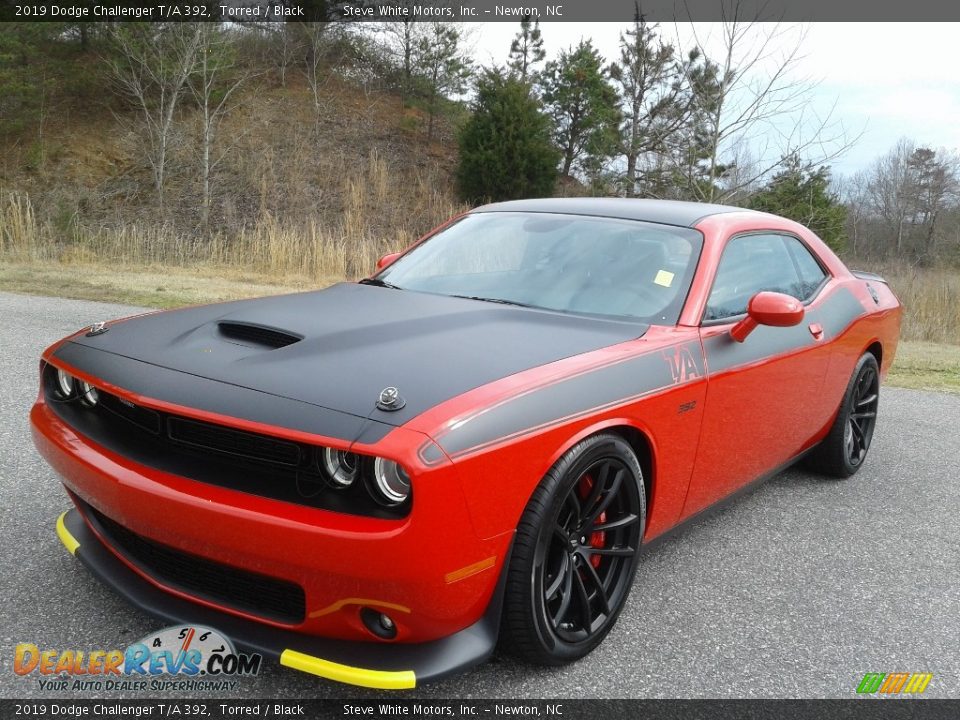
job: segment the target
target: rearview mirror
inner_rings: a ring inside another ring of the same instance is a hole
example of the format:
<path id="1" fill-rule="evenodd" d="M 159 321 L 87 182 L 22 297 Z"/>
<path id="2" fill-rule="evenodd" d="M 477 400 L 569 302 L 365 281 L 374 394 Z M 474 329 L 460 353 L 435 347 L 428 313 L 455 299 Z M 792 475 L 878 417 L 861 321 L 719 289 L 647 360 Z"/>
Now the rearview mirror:
<path id="1" fill-rule="evenodd" d="M 801 302 L 794 297 L 781 293 L 764 291 L 756 294 L 748 302 L 747 315 L 730 330 L 730 334 L 733 340 L 742 343 L 751 332 L 759 325 L 764 325 L 776 327 L 786 327 L 798 325 L 803 319 L 805 311 Z"/>
<path id="2" fill-rule="evenodd" d="M 376 264 L 376 269 L 378 272 L 384 269 L 394 262 L 402 253 L 398 252 L 386 254 L 379 258 Z"/>

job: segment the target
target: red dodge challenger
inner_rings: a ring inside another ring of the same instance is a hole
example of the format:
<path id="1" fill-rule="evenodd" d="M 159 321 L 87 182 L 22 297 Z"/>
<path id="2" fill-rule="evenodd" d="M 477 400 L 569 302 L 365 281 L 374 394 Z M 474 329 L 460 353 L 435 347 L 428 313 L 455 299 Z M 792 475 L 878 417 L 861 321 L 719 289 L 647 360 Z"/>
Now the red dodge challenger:
<path id="1" fill-rule="evenodd" d="M 42 355 L 40 394 L 31 414 L 35 445 L 60 475 L 75 507 L 57 521 L 60 540 L 100 579 L 134 604 L 162 619 L 208 625 L 286 666 L 354 685 L 399 689 L 455 673 L 489 657 L 496 645 L 532 663 L 556 665 L 584 657 L 610 632 L 629 595 L 641 546 L 742 488 L 800 460 L 834 478 L 852 476 L 865 462 L 876 422 L 880 382 L 895 357 L 901 316 L 899 301 L 879 276 L 851 272 L 808 228 L 777 216 L 725 206 L 648 200 L 548 199 L 488 204 L 451 221 L 400 255 L 384 256 L 374 277 L 313 292 L 188 308 L 93 325 L 53 345 Z"/>

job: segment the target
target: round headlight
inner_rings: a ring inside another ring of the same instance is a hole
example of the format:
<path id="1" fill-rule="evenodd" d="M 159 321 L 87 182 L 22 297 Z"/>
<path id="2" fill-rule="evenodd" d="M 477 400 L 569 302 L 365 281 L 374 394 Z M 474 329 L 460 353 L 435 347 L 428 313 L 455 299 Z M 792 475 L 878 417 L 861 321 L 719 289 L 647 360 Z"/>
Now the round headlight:
<path id="1" fill-rule="evenodd" d="M 73 377 L 61 369 L 57 369 L 56 378 L 57 392 L 64 398 L 73 398 L 75 391 L 75 381 Z"/>
<path id="2" fill-rule="evenodd" d="M 372 494 L 377 501 L 385 505 L 391 506 L 400 504 L 409 497 L 411 487 L 409 477 L 405 471 L 400 465 L 393 461 L 378 457 L 374 460 L 373 475 L 375 490 Z"/>
<path id="3" fill-rule="evenodd" d="M 330 448 L 323 448 L 322 460 L 325 471 L 336 486 L 343 488 L 350 487 L 359 473 L 359 459 L 356 454 Z"/>
<path id="4" fill-rule="evenodd" d="M 80 389 L 80 398 L 83 403 L 92 407 L 98 403 L 99 398 L 96 388 L 86 382 L 82 381 L 79 383 Z"/>

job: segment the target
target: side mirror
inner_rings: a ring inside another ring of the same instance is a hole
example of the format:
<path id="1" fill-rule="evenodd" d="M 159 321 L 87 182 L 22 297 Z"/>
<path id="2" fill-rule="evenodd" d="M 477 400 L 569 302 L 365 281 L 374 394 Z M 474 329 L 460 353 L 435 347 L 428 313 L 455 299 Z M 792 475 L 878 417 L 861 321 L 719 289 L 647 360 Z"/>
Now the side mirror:
<path id="1" fill-rule="evenodd" d="M 751 332 L 759 325 L 764 325 L 776 327 L 784 327 L 795 326 L 803 320 L 805 311 L 801 302 L 792 296 L 775 292 L 759 292 L 750 299 L 747 310 L 747 315 L 730 330 L 731 337 L 737 342 L 742 343 Z"/>
<path id="2" fill-rule="evenodd" d="M 376 269 L 378 272 L 384 269 L 393 263 L 402 253 L 398 252 L 386 254 L 379 258 L 376 264 Z"/>

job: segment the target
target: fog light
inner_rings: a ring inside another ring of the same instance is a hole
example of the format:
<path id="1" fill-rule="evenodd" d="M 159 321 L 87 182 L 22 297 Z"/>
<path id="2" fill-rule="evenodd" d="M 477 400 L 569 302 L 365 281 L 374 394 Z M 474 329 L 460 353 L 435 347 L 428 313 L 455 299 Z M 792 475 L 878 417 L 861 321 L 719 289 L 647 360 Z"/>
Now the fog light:
<path id="1" fill-rule="evenodd" d="M 397 634 L 397 628 L 395 622 L 386 614 L 365 606 L 360 612 L 361 619 L 368 630 L 377 637 L 387 640 L 394 639 Z"/>

